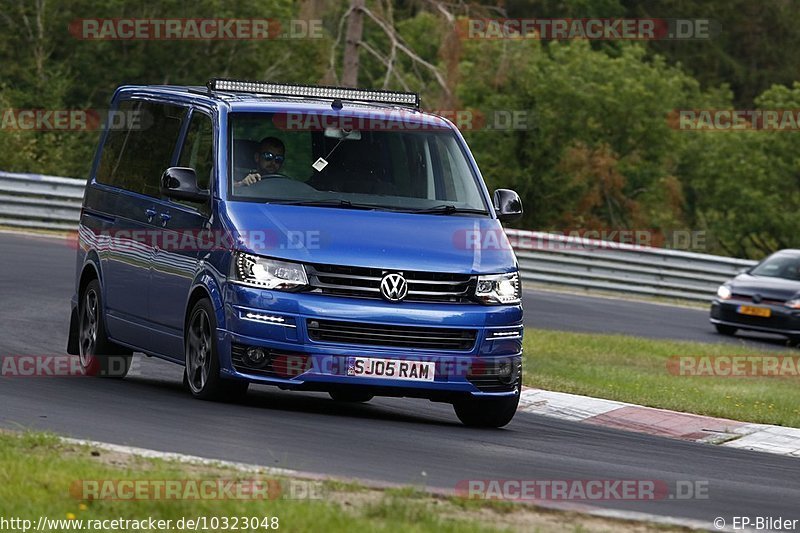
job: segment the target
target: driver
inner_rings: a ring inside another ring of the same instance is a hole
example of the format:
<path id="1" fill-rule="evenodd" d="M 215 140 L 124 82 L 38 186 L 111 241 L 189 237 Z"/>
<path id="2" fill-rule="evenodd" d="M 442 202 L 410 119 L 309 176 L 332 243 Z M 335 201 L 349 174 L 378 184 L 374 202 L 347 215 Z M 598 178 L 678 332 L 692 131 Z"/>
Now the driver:
<path id="1" fill-rule="evenodd" d="M 278 174 L 285 160 L 285 147 L 283 143 L 280 139 L 273 137 L 266 137 L 260 141 L 258 149 L 254 155 L 254 159 L 258 167 L 249 173 L 240 181 L 234 181 L 234 187 L 249 186 L 259 181 L 265 176 L 272 174 Z"/>

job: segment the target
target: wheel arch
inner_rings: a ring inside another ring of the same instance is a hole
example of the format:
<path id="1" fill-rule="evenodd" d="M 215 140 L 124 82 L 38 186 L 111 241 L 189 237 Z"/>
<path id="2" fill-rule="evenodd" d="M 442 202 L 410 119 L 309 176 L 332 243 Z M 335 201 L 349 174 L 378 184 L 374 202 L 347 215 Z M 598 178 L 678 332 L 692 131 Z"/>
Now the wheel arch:
<path id="1" fill-rule="evenodd" d="M 102 293 L 103 287 L 99 264 L 99 259 L 95 254 L 87 257 L 78 280 L 76 297 L 77 305 L 72 307 L 70 315 L 70 321 L 67 346 L 67 353 L 73 355 L 79 355 L 79 337 L 78 333 L 79 321 L 78 311 L 83 293 L 86 288 L 91 281 L 96 279 L 100 284 Z M 102 298 L 103 304 L 106 299 Z"/>
<path id="2" fill-rule="evenodd" d="M 102 280 L 101 270 L 99 266 L 99 258 L 92 252 L 87 258 L 82 269 L 77 289 L 77 293 L 79 300 L 87 285 L 91 282 L 92 279 L 96 279 L 100 282 L 101 290 L 104 292 Z"/>
<path id="3" fill-rule="evenodd" d="M 197 302 L 204 298 L 209 300 L 214 308 L 214 312 L 218 329 L 225 327 L 224 304 L 221 291 L 215 279 L 207 273 L 201 273 L 195 280 L 190 291 L 185 308 L 183 324 L 184 333 L 185 333 L 190 314 Z"/>

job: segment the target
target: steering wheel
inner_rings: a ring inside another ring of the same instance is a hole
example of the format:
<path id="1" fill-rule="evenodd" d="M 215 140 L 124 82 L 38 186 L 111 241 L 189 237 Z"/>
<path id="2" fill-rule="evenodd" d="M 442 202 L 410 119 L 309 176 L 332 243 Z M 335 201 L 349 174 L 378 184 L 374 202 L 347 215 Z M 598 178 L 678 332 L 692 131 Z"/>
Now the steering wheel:
<path id="1" fill-rule="evenodd" d="M 260 183 L 265 180 L 276 179 L 283 179 L 287 180 L 292 178 L 280 173 L 269 173 L 261 175 L 260 179 L 248 185 L 244 185 L 240 187 L 240 191 L 251 188 L 256 186 Z M 247 174 L 249 175 L 258 173 L 254 171 Z"/>
<path id="2" fill-rule="evenodd" d="M 261 175 L 261 180 L 259 181 L 266 179 L 277 179 L 275 178 L 291 179 L 290 177 L 281 173 L 269 173 L 271 174 L 267 174 Z"/>

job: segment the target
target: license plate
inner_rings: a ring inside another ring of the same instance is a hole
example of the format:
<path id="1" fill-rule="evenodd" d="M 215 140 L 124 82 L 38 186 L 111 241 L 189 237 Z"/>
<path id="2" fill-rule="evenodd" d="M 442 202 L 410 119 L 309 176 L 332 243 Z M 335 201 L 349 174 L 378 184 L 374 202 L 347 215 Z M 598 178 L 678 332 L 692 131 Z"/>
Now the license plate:
<path id="1" fill-rule="evenodd" d="M 737 311 L 741 314 L 762 317 L 771 317 L 771 308 L 748 306 L 739 306 Z"/>
<path id="2" fill-rule="evenodd" d="M 347 372 L 348 376 L 417 381 L 434 381 L 435 362 L 413 361 L 407 361 L 375 358 L 357 357 L 348 358 Z"/>

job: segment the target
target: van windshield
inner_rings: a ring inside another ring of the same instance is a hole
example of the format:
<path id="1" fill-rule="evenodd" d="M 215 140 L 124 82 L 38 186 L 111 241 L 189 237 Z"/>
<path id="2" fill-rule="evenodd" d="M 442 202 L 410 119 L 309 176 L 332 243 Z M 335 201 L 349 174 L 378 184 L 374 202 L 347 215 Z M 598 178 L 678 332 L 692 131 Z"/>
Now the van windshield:
<path id="1" fill-rule="evenodd" d="M 231 135 L 231 173 L 229 181 L 229 195 L 232 200 L 451 214 L 462 213 L 489 216 L 478 179 L 469 163 L 459 140 L 452 130 L 433 124 L 358 118 L 314 116 L 310 114 L 261 113 L 230 113 L 229 120 Z"/>

